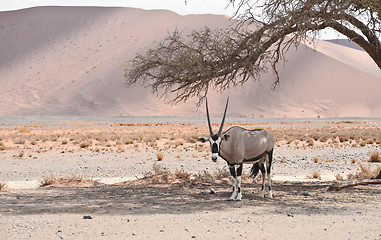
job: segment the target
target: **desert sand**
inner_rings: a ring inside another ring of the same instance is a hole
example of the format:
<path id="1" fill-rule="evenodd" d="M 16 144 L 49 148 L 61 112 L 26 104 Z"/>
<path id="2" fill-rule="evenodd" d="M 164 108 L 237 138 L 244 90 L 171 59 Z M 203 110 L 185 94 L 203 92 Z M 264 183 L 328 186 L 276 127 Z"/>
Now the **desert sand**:
<path id="1" fill-rule="evenodd" d="M 80 7 L 38 7 L 14 11 L 0 12 L 0 85 L 0 115 L 56 115 L 107 116 L 203 116 L 203 110 L 196 107 L 196 99 L 191 99 L 187 102 L 172 106 L 165 103 L 172 98 L 160 99 L 150 93 L 150 89 L 139 86 L 126 88 L 124 74 L 125 64 L 139 52 L 141 53 L 163 39 L 168 33 L 176 28 L 185 35 L 193 29 L 202 29 L 207 26 L 213 29 L 224 29 L 231 26 L 232 22 L 226 16 L 210 15 L 192 15 L 182 16 L 169 11 L 157 10 L 150 11 L 127 8 Z M 278 63 L 281 83 L 275 91 L 270 90 L 275 78 L 270 71 L 262 77 L 260 82 L 248 82 L 243 86 L 220 93 L 209 93 L 212 114 L 219 115 L 223 110 L 223 102 L 230 95 L 231 116 L 263 117 L 267 118 L 300 117 L 381 117 L 381 106 L 379 100 L 381 89 L 381 72 L 365 52 L 331 42 L 317 41 L 313 43 L 301 44 L 296 52 L 292 47 L 287 55 L 287 62 Z"/>
<path id="2" fill-rule="evenodd" d="M 2 149 L 0 155 L 2 166 L 0 182 L 7 185 L 0 194 L 0 238 L 13 239 L 43 239 L 47 238 L 76 239 L 118 239 L 122 238 L 145 239 L 303 239 L 380 239 L 380 185 L 359 186 L 336 192 L 326 192 L 327 187 L 336 182 L 348 182 L 349 178 L 366 170 L 372 172 L 381 167 L 381 162 L 369 162 L 371 152 L 380 152 L 380 122 L 329 120 L 270 121 L 259 123 L 247 123 L 247 119 L 241 119 L 234 122 L 227 120 L 225 130 L 233 125 L 241 125 L 250 129 L 261 127 L 268 129 L 277 139 L 272 170 L 274 199 L 260 196 L 260 177 L 254 183 L 247 175 L 251 166 L 244 165 L 243 202 L 229 201 L 231 186 L 225 162 L 220 158 L 216 164 L 211 161 L 209 145 L 198 142 L 197 137 L 207 136 L 208 131 L 205 121 L 201 119 L 191 123 L 186 118 L 175 123 L 71 122 L 34 122 L 29 125 L 3 124 L 0 132 Z M 52 185 L 41 187 L 42 183 L 55 178 Z M 217 129 L 218 122 L 212 126 Z M 189 179 L 183 176 L 189 173 Z M 164 176 L 160 171 L 167 172 Z"/>

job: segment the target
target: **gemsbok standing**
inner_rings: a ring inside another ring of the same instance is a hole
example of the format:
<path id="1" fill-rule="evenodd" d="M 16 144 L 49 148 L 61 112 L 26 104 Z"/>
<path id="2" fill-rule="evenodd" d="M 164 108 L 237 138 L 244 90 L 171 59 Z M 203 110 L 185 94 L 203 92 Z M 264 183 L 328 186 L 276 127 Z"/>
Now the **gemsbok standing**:
<path id="1" fill-rule="evenodd" d="M 227 110 L 229 98 L 227 100 L 223 118 L 218 133 L 214 135 L 212 128 L 208 108 L 208 103 L 206 98 L 206 110 L 210 136 L 209 138 L 198 138 L 202 143 L 209 141 L 211 146 L 213 163 L 217 161 L 217 157 L 219 156 L 227 162 L 230 171 L 233 187 L 233 192 L 229 200 L 241 200 L 242 196 L 241 185 L 241 176 L 244 162 L 246 164 L 253 164 L 251 171 L 251 176 L 255 177 L 260 169 L 262 174 L 262 193 L 265 197 L 265 183 L 266 173 L 267 171 L 268 186 L 269 192 L 267 197 L 272 198 L 271 179 L 271 166 L 273 155 L 273 150 L 275 141 L 273 136 L 264 129 L 247 130 L 238 126 L 233 126 L 225 132 L 221 134 L 223 127 Z"/>

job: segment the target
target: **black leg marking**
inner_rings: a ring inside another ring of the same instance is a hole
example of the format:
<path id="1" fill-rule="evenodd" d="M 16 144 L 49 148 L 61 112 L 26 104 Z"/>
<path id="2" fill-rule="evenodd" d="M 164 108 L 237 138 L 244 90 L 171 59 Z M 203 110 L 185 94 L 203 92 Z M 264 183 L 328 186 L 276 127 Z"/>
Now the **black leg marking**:
<path id="1" fill-rule="evenodd" d="M 242 163 L 241 163 L 238 168 L 237 171 L 237 175 L 238 177 L 242 175 L 243 165 Z"/>
<path id="2" fill-rule="evenodd" d="M 229 167 L 230 173 L 232 177 L 236 178 L 236 173 L 235 166 L 233 165 L 229 165 Z"/>
<path id="3" fill-rule="evenodd" d="M 268 157 L 268 164 L 267 173 L 269 176 L 271 171 L 271 167 L 273 156 L 273 150 L 272 150 L 267 153 Z"/>

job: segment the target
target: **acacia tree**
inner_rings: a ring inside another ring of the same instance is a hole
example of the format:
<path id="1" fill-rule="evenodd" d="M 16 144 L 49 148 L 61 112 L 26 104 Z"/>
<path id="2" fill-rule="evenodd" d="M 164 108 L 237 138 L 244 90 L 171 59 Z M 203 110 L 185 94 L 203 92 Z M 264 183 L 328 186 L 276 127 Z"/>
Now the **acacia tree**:
<path id="1" fill-rule="evenodd" d="M 276 66 L 280 59 L 284 59 L 284 55 L 291 46 L 297 46 L 306 39 L 311 37 L 315 38 L 322 29 L 331 28 L 341 33 L 362 47 L 381 69 L 381 20 L 381 0 L 266 0 L 260 5 L 259 0 L 228 0 L 228 4 L 234 6 L 236 10 L 234 17 L 235 26 L 224 30 L 213 30 L 206 28 L 200 31 L 194 31 L 185 38 L 177 31 L 171 33 L 155 47 L 148 50 L 143 54 L 139 54 L 129 62 L 125 74 L 128 84 L 134 84 L 138 83 L 151 87 L 153 91 L 163 96 L 171 93 L 171 101 L 176 102 L 185 101 L 191 97 L 197 96 L 200 102 L 206 95 L 210 89 L 222 91 L 233 86 L 242 85 L 250 79 L 258 80 L 263 72 L 267 70 L 266 66 L 270 66 L 275 74 L 274 87 L 279 83 L 279 77 Z"/>

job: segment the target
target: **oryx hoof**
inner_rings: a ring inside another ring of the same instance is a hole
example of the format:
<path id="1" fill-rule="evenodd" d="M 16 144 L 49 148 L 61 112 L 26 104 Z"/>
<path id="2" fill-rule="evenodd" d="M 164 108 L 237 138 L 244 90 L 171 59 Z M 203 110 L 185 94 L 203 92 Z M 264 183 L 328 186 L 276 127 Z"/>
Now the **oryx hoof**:
<path id="1" fill-rule="evenodd" d="M 272 199 L 273 197 L 271 190 L 268 194 L 268 198 Z"/>
<path id="2" fill-rule="evenodd" d="M 236 201 L 242 201 L 242 194 L 240 193 L 239 192 L 236 198 Z"/>
<path id="3" fill-rule="evenodd" d="M 234 191 L 233 194 L 231 196 L 228 200 L 230 201 L 234 201 L 236 198 L 237 195 Z"/>

